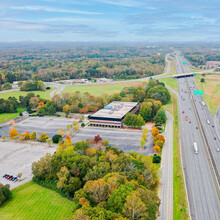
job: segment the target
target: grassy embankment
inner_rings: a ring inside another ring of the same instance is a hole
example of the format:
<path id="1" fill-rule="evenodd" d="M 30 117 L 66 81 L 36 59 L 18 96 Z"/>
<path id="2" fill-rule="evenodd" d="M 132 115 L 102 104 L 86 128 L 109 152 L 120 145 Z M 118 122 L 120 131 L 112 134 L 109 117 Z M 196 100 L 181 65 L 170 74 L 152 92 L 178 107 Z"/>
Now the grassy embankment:
<path id="1" fill-rule="evenodd" d="M 184 219 L 189 219 L 188 212 L 188 206 L 186 193 L 183 173 L 181 160 L 180 141 L 179 137 L 180 133 L 179 126 L 178 107 L 177 100 L 176 96 L 172 93 L 171 94 L 171 100 L 168 104 L 163 106 L 164 109 L 168 111 L 172 114 L 174 119 L 173 130 L 173 213 L 173 219 L 177 220 Z"/>
<path id="2" fill-rule="evenodd" d="M 95 96 L 100 96 L 104 94 L 108 94 L 110 95 L 116 93 L 120 93 L 125 87 L 134 86 L 138 86 L 143 84 L 140 82 L 126 82 L 126 81 L 122 83 L 103 84 L 87 85 L 82 85 L 70 86 L 66 87 L 64 91 L 61 93 L 73 93 L 77 91 L 81 92 L 82 93 L 87 92 Z"/>
<path id="3" fill-rule="evenodd" d="M 63 218 L 68 218 L 72 216 L 72 211 L 74 207 L 74 203 L 71 201 L 63 197 L 57 193 L 49 189 L 43 187 L 31 181 L 20 186 L 12 190 L 12 198 L 7 202 L 0 208 L 0 219 L 9 220 L 29 220 L 48 219 L 59 220 Z"/>
<path id="4" fill-rule="evenodd" d="M 18 108 L 16 113 L 1 113 L 0 116 L 0 123 L 3 123 L 17 117 L 18 115 L 19 117 L 20 112 L 23 112 L 24 110 L 25 109 Z"/>
<path id="5" fill-rule="evenodd" d="M 209 74 L 204 76 L 200 75 L 196 75 L 194 79 L 197 86 L 199 90 L 203 90 L 204 92 L 204 94 L 202 96 L 205 102 L 208 106 L 211 113 L 214 115 L 220 103 L 220 75 L 218 74 Z M 203 83 L 200 82 L 201 78 L 205 78 L 205 82 Z"/>
<path id="6" fill-rule="evenodd" d="M 165 76 L 171 75 L 175 75 L 176 73 L 175 65 L 174 61 L 170 60 L 170 72 L 164 75 Z"/>
<path id="7" fill-rule="evenodd" d="M 24 96 L 28 94 L 29 93 L 34 93 L 36 95 L 40 95 L 41 98 L 46 99 L 51 99 L 50 96 L 51 91 L 55 88 L 43 91 L 28 91 L 30 92 L 22 91 L 17 91 L 2 93 L 0 93 L 0 97 L 6 99 L 8 99 L 11 95 L 11 97 L 15 97 L 15 98 L 19 99 L 19 96 Z"/>
<path id="8" fill-rule="evenodd" d="M 178 91 L 178 84 L 176 79 L 172 78 L 163 78 L 159 79 L 159 81 L 165 83 L 166 84 L 175 90 Z"/>

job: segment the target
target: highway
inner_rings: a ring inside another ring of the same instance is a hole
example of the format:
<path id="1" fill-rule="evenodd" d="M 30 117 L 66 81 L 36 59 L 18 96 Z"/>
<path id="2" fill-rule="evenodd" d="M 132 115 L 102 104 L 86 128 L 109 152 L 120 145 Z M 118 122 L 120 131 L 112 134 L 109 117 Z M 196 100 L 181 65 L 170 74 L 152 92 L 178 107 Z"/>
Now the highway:
<path id="1" fill-rule="evenodd" d="M 220 219 L 220 207 L 219 184 L 220 153 L 217 150 L 220 145 L 220 141 L 213 125 L 214 125 L 213 117 L 210 113 L 206 105 L 202 105 L 203 100 L 201 96 L 194 95 L 192 90 L 197 90 L 195 83 L 194 85 L 193 77 L 178 78 L 179 96 L 180 94 L 179 103 L 179 110 L 181 146 L 182 159 L 187 189 L 187 191 L 190 207 L 191 218 L 198 220 L 214 220 Z M 182 64 L 185 60 L 182 56 L 180 57 L 178 53 L 175 60 L 177 74 L 190 72 L 187 64 Z M 193 146 L 194 141 L 198 146 L 198 154 L 195 154 Z M 206 123 L 209 118 L 210 124 Z M 187 115 L 188 120 L 185 119 Z"/>

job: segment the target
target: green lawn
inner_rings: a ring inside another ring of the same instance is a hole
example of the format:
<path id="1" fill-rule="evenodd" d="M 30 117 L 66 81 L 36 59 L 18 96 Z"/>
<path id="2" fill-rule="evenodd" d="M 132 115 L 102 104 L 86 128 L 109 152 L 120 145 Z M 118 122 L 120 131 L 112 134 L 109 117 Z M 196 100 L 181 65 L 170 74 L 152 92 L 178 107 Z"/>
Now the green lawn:
<path id="1" fill-rule="evenodd" d="M 180 133 L 179 126 L 178 109 L 177 100 L 176 96 L 172 93 L 171 92 L 172 99 L 169 103 L 163 106 L 164 109 L 168 111 L 172 114 L 174 119 L 173 130 L 173 213 L 173 219 L 177 220 L 188 219 L 189 219 L 188 211 L 188 206 L 185 188 L 184 185 L 185 185 L 182 167 L 181 158 L 180 146 L 179 135 Z"/>
<path id="2" fill-rule="evenodd" d="M 0 93 L 0 97 L 6 99 L 10 97 L 10 96 L 13 97 L 13 96 L 18 99 L 19 99 L 19 96 L 24 96 L 28 93 L 30 93 L 30 92 L 35 94 L 36 95 L 40 95 L 41 98 L 47 99 L 51 99 L 50 96 L 50 94 L 53 89 L 48 89 L 50 90 L 42 91 L 32 91 L 28 92 L 22 91 L 14 91 L 12 92 Z"/>
<path id="3" fill-rule="evenodd" d="M 72 211 L 74 207 L 74 203 L 71 201 L 63 197 L 57 193 L 49 189 L 43 187 L 31 181 L 20 186 L 12 190 L 13 195 L 11 199 L 3 205 L 0 209 L 0 219 L 5 220 L 59 220 L 63 218 L 68 218 L 73 215 Z"/>
<path id="4" fill-rule="evenodd" d="M 18 115 L 19 117 L 20 112 L 24 111 L 24 109 L 19 109 L 18 107 L 17 111 L 19 112 L 13 113 L 1 113 L 0 116 L 0 123 L 2 123 L 10 120 L 17 117 Z"/>
<path id="5" fill-rule="evenodd" d="M 120 93 L 123 88 L 130 86 L 135 86 L 142 85 L 142 83 L 140 82 L 124 82 L 122 83 L 107 84 L 89 85 L 82 85 L 70 86 L 66 87 L 64 91 L 61 93 L 73 93 L 77 91 L 82 92 L 80 93 L 88 92 L 92 95 L 96 96 L 100 96 L 104 94 L 107 94 Z"/>
<path id="6" fill-rule="evenodd" d="M 205 102 L 208 106 L 211 113 L 214 114 L 218 107 L 220 102 L 220 76 L 216 74 L 209 74 L 205 76 L 200 75 L 196 75 L 195 78 L 195 82 L 199 90 L 203 90 L 204 92 L 204 94 L 202 96 Z M 200 82 L 201 78 L 205 78 L 205 82 L 203 83 Z"/>
<path id="7" fill-rule="evenodd" d="M 166 84 L 177 91 L 178 91 L 178 83 L 176 79 L 172 78 L 162 78 L 157 80 L 160 80 L 158 81 L 165 83 Z"/>
<path id="8" fill-rule="evenodd" d="M 170 60 L 170 72 L 166 74 L 165 73 L 165 77 L 167 75 L 175 75 L 176 74 L 176 70 L 174 61 Z"/>

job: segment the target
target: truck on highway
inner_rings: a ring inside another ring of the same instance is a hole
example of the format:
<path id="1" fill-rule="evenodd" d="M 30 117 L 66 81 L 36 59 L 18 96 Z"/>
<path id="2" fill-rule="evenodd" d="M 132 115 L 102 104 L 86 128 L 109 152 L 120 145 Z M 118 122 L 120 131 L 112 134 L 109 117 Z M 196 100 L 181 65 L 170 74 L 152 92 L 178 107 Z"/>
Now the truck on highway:
<path id="1" fill-rule="evenodd" d="M 205 106 L 205 104 L 202 100 L 202 105 Z"/>
<path id="2" fill-rule="evenodd" d="M 198 154 L 198 146 L 196 142 L 194 142 L 193 147 L 194 145 L 194 150 L 195 154 Z"/>
<path id="3" fill-rule="evenodd" d="M 184 117 L 186 118 L 186 121 L 188 121 L 188 116 Z"/>
<path id="4" fill-rule="evenodd" d="M 207 124 L 210 125 L 210 122 L 208 118 L 205 120 L 207 120 Z"/>

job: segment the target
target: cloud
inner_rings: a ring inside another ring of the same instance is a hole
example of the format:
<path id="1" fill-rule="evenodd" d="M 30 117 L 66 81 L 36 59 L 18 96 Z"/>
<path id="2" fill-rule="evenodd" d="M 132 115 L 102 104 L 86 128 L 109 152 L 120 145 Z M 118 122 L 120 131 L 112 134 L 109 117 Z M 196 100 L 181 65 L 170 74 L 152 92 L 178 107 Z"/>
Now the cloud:
<path id="1" fill-rule="evenodd" d="M 90 35 L 105 37 L 111 37 L 118 33 L 114 31 L 102 30 L 94 28 L 93 28 L 87 25 L 60 25 L 42 24 L 38 23 L 21 21 L 7 20 L 0 20 L 0 28 L 2 29 L 20 31 L 38 31 L 46 33 L 56 33 L 73 32 L 71 33 Z"/>
<path id="2" fill-rule="evenodd" d="M 62 9 L 53 8 L 49 7 L 41 6 L 13 6 L 15 7 L 11 7 L 11 9 L 18 10 L 22 10 L 39 11 L 51 12 L 66 13 L 78 14 L 93 15 L 98 15 L 103 13 L 96 12 L 80 11 L 76 10 Z"/>
<path id="3" fill-rule="evenodd" d="M 140 2 L 131 0 L 95 0 L 98 2 L 106 4 L 121 6 L 130 7 L 135 7 L 140 6 Z"/>

